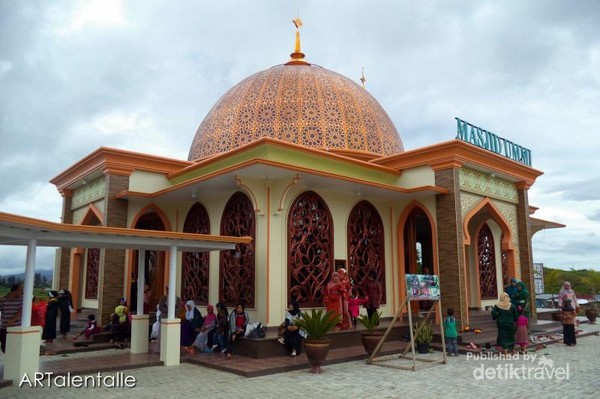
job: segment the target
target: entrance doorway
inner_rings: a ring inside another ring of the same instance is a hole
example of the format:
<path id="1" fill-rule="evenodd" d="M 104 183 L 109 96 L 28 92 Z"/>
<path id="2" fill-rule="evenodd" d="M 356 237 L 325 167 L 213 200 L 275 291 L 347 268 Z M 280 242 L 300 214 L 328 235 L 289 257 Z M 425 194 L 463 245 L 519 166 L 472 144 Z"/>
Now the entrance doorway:
<path id="1" fill-rule="evenodd" d="M 165 272 L 166 255 L 165 251 L 147 250 L 144 258 L 145 284 L 148 284 L 150 288 L 150 296 L 149 311 L 154 312 L 160 299 L 165 293 L 165 287 L 166 279 Z M 140 216 L 134 227 L 136 229 L 162 231 L 166 231 L 163 221 L 156 212 L 153 211 Z M 130 300 L 130 306 L 132 306 L 131 300 L 137 296 L 137 278 L 139 265 L 138 264 L 138 249 L 133 252 L 133 259 L 131 275 Z"/>

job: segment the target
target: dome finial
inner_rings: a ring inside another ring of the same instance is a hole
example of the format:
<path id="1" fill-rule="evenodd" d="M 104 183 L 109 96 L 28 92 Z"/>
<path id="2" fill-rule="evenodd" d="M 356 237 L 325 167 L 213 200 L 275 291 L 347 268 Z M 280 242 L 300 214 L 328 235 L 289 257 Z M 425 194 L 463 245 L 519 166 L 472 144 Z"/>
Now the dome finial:
<path id="1" fill-rule="evenodd" d="M 364 67 L 362 67 L 362 71 L 360 80 L 362 84 L 363 90 L 365 87 L 365 83 L 367 80 L 364 74 Z"/>
<path id="2" fill-rule="evenodd" d="M 301 52 L 300 35 L 299 28 L 303 26 L 302 21 L 298 15 L 296 18 L 292 20 L 296 28 L 295 48 L 293 53 L 291 53 L 291 60 L 284 65 L 311 65 L 304 60 L 305 54 Z"/>

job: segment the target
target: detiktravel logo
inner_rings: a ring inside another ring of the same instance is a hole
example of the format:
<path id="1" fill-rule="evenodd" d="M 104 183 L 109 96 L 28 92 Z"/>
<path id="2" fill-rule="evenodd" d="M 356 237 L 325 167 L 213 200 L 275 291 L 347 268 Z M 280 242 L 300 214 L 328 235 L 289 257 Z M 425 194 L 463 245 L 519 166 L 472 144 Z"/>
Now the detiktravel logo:
<path id="1" fill-rule="evenodd" d="M 477 380 L 492 380 L 496 379 L 505 380 L 568 380 L 570 375 L 570 370 L 569 363 L 562 365 L 558 365 L 550 358 L 543 355 L 531 354 L 479 354 L 467 353 L 467 360 L 481 361 L 480 365 L 473 370 L 473 377 Z"/>

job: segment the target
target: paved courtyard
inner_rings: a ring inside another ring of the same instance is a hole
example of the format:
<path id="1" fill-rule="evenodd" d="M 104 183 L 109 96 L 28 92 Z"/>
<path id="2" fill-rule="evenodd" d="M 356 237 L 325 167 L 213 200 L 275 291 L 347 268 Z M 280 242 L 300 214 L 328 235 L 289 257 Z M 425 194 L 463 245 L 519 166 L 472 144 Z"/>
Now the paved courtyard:
<path id="1" fill-rule="evenodd" d="M 151 367 L 126 371 L 120 377 L 135 378 L 135 388 L 118 387 L 114 388 L 98 387 L 86 388 L 39 387 L 35 388 L 14 386 L 0 389 L 0 398 L 79 398 L 86 396 L 102 398 L 228 398 L 238 397 L 267 399 L 272 398 L 423 398 L 440 397 L 483 398 L 597 398 L 600 391 L 600 336 L 594 335 L 579 339 L 577 347 L 567 347 L 561 344 L 551 345 L 526 359 L 477 359 L 470 355 L 448 358 L 448 365 L 440 364 L 419 368 L 416 372 L 385 367 L 366 365 L 363 360 L 326 366 L 324 374 L 314 375 L 302 370 L 253 378 L 244 378 L 229 373 L 190 364 L 168 367 Z M 581 325 L 584 331 L 598 331 L 598 325 Z M 103 373 L 102 377 L 119 377 L 119 373 Z M 90 353 L 81 353 L 76 356 L 87 357 Z M 104 351 L 107 357 L 115 352 Z"/>

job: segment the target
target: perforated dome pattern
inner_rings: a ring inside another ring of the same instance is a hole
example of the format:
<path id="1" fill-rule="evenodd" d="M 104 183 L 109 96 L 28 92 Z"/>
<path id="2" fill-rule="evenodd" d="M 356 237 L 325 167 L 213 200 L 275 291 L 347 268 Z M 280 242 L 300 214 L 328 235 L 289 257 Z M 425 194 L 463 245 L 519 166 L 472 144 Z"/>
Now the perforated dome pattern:
<path id="1" fill-rule="evenodd" d="M 353 151 L 380 156 L 403 152 L 403 145 L 399 135 L 388 115 L 379 104 L 366 90 L 346 77 L 318 66 L 300 65 L 280 65 L 252 75 L 233 87 L 221 97 L 199 126 L 189 152 L 188 160 L 195 160 L 230 151 L 263 137 L 269 137 L 292 143 L 314 148 Z"/>

